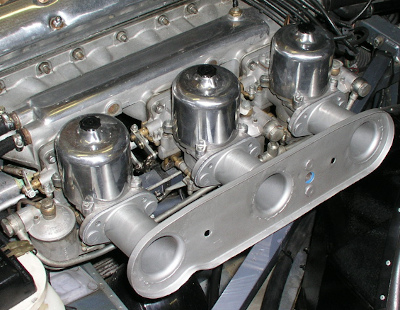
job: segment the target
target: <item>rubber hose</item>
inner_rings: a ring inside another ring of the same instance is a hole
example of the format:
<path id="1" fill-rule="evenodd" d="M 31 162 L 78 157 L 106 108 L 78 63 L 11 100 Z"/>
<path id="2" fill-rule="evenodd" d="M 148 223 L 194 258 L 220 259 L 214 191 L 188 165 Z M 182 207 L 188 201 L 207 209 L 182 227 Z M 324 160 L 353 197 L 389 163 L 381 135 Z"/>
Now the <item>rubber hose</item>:
<path id="1" fill-rule="evenodd" d="M 4 119 L 0 120 L 0 136 L 10 131 L 9 127 L 5 124 L 4 120 L 2 120 Z"/>
<path id="2" fill-rule="evenodd" d="M 291 257 L 283 252 L 281 252 L 276 265 L 269 280 L 269 281 L 263 300 L 260 310 L 272 310 L 279 309 L 280 304 L 282 295 L 289 273 L 290 273 L 293 261 Z M 273 285 L 273 289 L 268 289 L 269 285 Z"/>
<path id="3" fill-rule="evenodd" d="M 5 140 L 0 141 L 0 157 L 4 156 L 6 154 L 11 151 L 15 149 L 15 144 L 14 140 L 11 136 L 4 139 Z"/>

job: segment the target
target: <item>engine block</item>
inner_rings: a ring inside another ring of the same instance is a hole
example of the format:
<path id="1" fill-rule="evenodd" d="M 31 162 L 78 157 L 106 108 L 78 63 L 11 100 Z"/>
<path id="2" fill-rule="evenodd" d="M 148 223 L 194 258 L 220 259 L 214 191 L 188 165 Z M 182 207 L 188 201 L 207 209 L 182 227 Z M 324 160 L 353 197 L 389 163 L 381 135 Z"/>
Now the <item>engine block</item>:
<path id="1" fill-rule="evenodd" d="M 137 293 L 148 298 L 160 298 L 175 292 L 198 270 L 214 268 L 265 238 L 376 169 L 389 151 L 394 135 L 393 121 L 387 113 L 374 109 L 357 114 L 350 111 L 355 98 L 366 96 L 371 88 L 367 82 L 334 58 L 334 38 L 325 28 L 302 23 L 280 26 L 254 8 L 243 3 L 233 9 L 230 1 L 116 1 L 109 5 L 104 1 L 96 1 L 86 8 L 77 5 L 79 1 L 51 1 L 47 4 L 36 2 L 41 18 L 32 50 L 27 50 L 24 41 L 26 34 L 14 31 L 22 25 L 10 25 L 3 29 L 1 14 L 24 11 L 25 0 L 8 3 L 0 15 L 0 47 L 9 46 L 10 52 L 1 54 L 0 78 L 2 111 L 3 159 L 13 165 L 4 165 L 1 177 L 0 191 L 7 193 L 0 198 L 0 210 L 5 210 L 23 198 L 46 197 L 40 202 L 32 202 L 2 220 L 2 226 L 7 235 L 35 241 L 44 265 L 63 268 L 85 260 L 83 247 L 99 251 L 119 248 L 129 257 L 128 280 Z M 165 212 L 159 211 L 164 199 L 179 188 L 185 188 L 187 197 Z M 160 183 L 144 184 L 149 173 L 156 171 L 155 167 L 163 169 L 168 176 Z M 37 20 L 32 17 L 24 21 L 32 28 Z M 62 231 L 63 213 L 69 227 Z M 47 229 L 60 230 L 54 238 Z M 81 30 L 88 22 L 90 29 Z M 172 180 L 170 187 L 161 186 Z M 57 248 L 64 254 L 56 255 Z M 18 40 L 9 42 L 14 35 Z"/>

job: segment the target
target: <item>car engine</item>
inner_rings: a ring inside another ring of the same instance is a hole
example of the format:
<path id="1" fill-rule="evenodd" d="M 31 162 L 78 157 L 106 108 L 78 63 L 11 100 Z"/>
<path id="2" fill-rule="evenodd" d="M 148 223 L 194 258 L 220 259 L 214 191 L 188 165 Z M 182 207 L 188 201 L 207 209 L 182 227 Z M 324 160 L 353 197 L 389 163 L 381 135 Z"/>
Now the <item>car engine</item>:
<path id="1" fill-rule="evenodd" d="M 177 291 L 198 271 L 216 268 L 312 210 L 320 204 L 371 173 L 382 163 L 392 146 L 395 126 L 387 108 L 398 103 L 391 97 L 396 91 L 400 60 L 398 14 L 387 11 L 395 1 L 321 1 L 316 0 L 260 1 L 163 0 L 143 1 L 10 0 L 0 2 L 0 153 L 2 160 L 0 176 L 0 197 L 1 225 L 8 242 L 24 243 L 48 270 L 62 270 L 96 260 L 117 249 L 128 258 L 126 275 L 133 290 L 144 298 L 161 299 Z"/>

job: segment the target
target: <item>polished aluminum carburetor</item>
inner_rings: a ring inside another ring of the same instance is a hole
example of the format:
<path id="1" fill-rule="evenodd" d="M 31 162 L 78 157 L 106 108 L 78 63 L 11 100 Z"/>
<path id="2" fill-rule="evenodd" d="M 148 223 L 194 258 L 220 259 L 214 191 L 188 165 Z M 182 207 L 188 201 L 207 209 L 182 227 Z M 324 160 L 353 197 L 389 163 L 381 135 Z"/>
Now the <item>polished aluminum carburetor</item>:
<path id="1" fill-rule="evenodd" d="M 172 87 L 172 100 L 173 128 L 174 136 L 178 143 L 186 148 L 194 148 L 198 145 L 204 143 L 208 145 L 219 146 L 224 145 L 233 139 L 235 135 L 238 117 L 238 111 L 240 91 L 239 83 L 237 77 L 230 71 L 220 66 L 205 64 L 190 67 L 181 72 L 174 81 Z"/>
<path id="2" fill-rule="evenodd" d="M 296 25 L 294 24 L 283 27 L 275 33 L 271 45 L 271 65 L 270 67 L 271 91 L 283 99 L 291 100 L 295 96 L 302 96 L 310 98 L 314 98 L 322 95 L 326 90 L 328 86 L 330 72 L 335 47 L 332 35 L 322 28 L 318 26 L 314 26 L 310 24 L 302 24 Z"/>
<path id="3" fill-rule="evenodd" d="M 74 205 L 85 215 L 90 211 L 84 208 L 94 201 L 112 201 L 118 198 L 123 192 L 131 177 L 130 141 L 128 131 L 120 121 L 113 117 L 101 114 L 92 114 L 76 118 L 67 123 L 61 130 L 56 140 L 55 145 L 64 194 L 69 200 Z"/>

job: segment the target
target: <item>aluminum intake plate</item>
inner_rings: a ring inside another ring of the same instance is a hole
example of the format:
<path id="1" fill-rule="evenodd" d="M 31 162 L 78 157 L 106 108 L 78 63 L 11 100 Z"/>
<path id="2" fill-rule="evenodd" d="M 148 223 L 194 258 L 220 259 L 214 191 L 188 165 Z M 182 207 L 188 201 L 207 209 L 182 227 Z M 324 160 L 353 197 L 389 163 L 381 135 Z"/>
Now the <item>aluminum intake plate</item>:
<path id="1" fill-rule="evenodd" d="M 136 246 L 131 254 L 128 266 L 128 278 L 134 289 L 143 296 L 150 298 L 159 298 L 174 292 L 197 270 L 214 268 L 234 256 L 306 213 L 319 204 L 370 173 L 380 165 L 390 148 L 394 135 L 394 126 L 391 117 L 385 112 L 378 110 L 370 110 L 351 117 L 310 138 L 274 159 L 261 165 L 252 171 L 210 193 L 163 221 L 143 237 Z"/>

